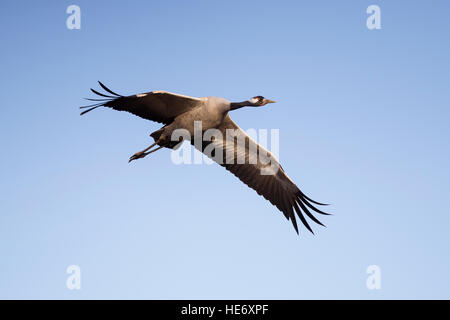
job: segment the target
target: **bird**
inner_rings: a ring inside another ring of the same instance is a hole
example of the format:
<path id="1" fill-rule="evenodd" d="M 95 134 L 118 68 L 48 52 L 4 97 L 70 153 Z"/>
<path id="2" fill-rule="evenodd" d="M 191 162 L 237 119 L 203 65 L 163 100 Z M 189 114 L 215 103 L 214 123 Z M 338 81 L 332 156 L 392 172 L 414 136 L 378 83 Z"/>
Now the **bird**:
<path id="1" fill-rule="evenodd" d="M 129 162 L 143 158 L 162 148 L 177 149 L 186 138 L 181 137 L 172 141 L 172 134 L 177 130 L 186 130 L 190 135 L 194 135 L 196 121 L 201 121 L 203 132 L 209 129 L 215 129 L 218 134 L 210 139 L 202 139 L 198 144 L 190 137 L 190 142 L 195 148 L 204 153 L 226 169 L 281 211 L 287 220 L 291 222 L 297 234 L 299 233 L 296 215 L 307 230 L 315 234 L 306 217 L 319 225 L 324 226 L 313 214 L 330 215 L 317 207 L 329 205 L 315 201 L 302 192 L 286 173 L 275 156 L 251 138 L 231 119 L 229 112 L 246 107 L 262 107 L 276 102 L 258 95 L 242 102 L 231 102 L 224 98 L 211 96 L 199 98 L 178 94 L 160 90 L 125 96 L 116 93 L 98 81 L 103 93 L 91 88 L 92 93 L 96 94 L 97 98 L 84 98 L 95 103 L 89 105 L 81 106 L 81 116 L 100 107 L 105 107 L 120 111 L 125 111 L 147 120 L 164 124 L 161 128 L 151 133 L 154 143 L 145 149 L 134 154 L 130 157 Z M 222 151 L 221 155 L 215 152 L 206 153 L 206 150 Z M 246 142 L 236 145 L 235 139 Z M 231 137 L 226 134 L 228 130 L 233 130 Z M 261 153 L 267 157 L 260 158 Z M 264 169 L 270 171 L 263 174 Z"/>

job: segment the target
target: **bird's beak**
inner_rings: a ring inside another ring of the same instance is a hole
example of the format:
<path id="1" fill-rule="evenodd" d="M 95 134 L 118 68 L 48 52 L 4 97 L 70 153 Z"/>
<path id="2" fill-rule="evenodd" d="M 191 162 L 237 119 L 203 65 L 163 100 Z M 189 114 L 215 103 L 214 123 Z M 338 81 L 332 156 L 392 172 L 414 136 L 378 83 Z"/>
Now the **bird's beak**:
<path id="1" fill-rule="evenodd" d="M 267 104 L 270 103 L 274 103 L 277 102 L 272 100 L 266 99 L 265 99 L 265 103 Z"/>

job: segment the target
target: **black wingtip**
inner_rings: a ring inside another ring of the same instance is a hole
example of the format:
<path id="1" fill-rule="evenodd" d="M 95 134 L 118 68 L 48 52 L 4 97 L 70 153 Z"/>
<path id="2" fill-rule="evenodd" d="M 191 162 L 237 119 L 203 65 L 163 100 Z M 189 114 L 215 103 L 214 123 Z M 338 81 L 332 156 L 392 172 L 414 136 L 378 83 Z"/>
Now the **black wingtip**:
<path id="1" fill-rule="evenodd" d="M 332 214 L 323 211 L 317 208 L 310 203 L 309 204 L 308 200 L 300 195 L 299 197 L 298 195 L 298 199 L 311 209 L 316 212 L 323 215 L 330 215 Z"/>
<path id="2" fill-rule="evenodd" d="M 97 99 L 93 98 L 82 98 L 89 101 L 95 101 L 99 102 L 104 101 L 109 101 L 112 99 L 108 98 Z"/>
<path id="3" fill-rule="evenodd" d="M 289 211 L 286 216 L 286 217 L 288 221 L 291 220 L 291 222 L 298 236 L 299 234 L 298 226 L 297 224 L 294 212 L 293 211 L 292 206 L 291 208 L 290 206 Z"/>
<path id="4" fill-rule="evenodd" d="M 308 209 L 301 200 L 302 199 L 297 199 L 297 203 L 298 203 L 305 214 L 313 221 L 318 224 L 322 226 L 324 226 L 324 224 L 319 221 Z"/>
<path id="5" fill-rule="evenodd" d="M 318 201 L 313 200 L 304 194 L 303 192 L 299 191 L 300 195 L 309 201 L 318 205 L 326 206 L 330 205 L 329 204 L 317 202 Z"/>
<path id="6" fill-rule="evenodd" d="M 80 113 L 80 117 L 81 116 L 99 107 L 100 106 L 93 106 L 95 107 L 91 107 L 91 108 L 84 111 Z"/>
<path id="7" fill-rule="evenodd" d="M 296 211 L 299 218 L 305 227 L 313 234 L 314 234 L 313 230 L 312 229 L 306 220 L 301 211 L 296 202 L 294 200 L 293 206 L 295 210 Z"/>
<path id="8" fill-rule="evenodd" d="M 108 106 L 108 103 L 124 96 L 119 95 L 108 88 L 102 83 L 98 81 L 100 85 L 104 90 L 113 95 L 113 96 L 108 95 L 101 93 L 93 88 L 89 89 L 95 94 L 104 98 L 83 98 L 87 100 L 96 102 L 96 103 L 89 105 L 85 106 L 81 106 L 80 109 L 90 108 L 87 110 L 82 112 L 80 115 L 84 115 L 84 114 L 97 108 L 97 107 L 104 106 Z"/>
<path id="9" fill-rule="evenodd" d="M 98 81 L 99 85 L 106 91 L 109 93 L 114 95 L 118 97 L 122 97 L 122 96 L 114 92 L 105 86 L 102 82 Z"/>
<path id="10" fill-rule="evenodd" d="M 109 96 L 101 93 L 92 88 L 90 88 L 91 91 L 96 94 L 100 96 L 105 97 L 110 99 L 114 99 L 117 97 L 111 96 Z"/>
<path id="11" fill-rule="evenodd" d="M 297 234 L 298 236 L 299 234 L 299 232 L 297 224 L 295 217 L 296 216 L 293 216 L 291 217 L 292 223 Z"/>

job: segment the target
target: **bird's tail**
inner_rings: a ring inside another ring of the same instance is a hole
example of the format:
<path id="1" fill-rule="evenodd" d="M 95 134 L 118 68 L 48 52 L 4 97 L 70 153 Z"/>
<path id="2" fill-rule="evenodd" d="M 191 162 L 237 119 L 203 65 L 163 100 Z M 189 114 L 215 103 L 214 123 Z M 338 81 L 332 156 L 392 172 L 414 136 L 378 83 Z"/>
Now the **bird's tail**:
<path id="1" fill-rule="evenodd" d="M 93 98 L 84 98 L 87 100 L 91 101 L 95 101 L 96 103 L 90 105 L 82 106 L 81 105 L 80 109 L 88 109 L 84 111 L 79 114 L 82 115 L 99 107 L 105 106 L 108 102 L 113 101 L 120 98 L 123 98 L 123 96 L 116 93 L 111 90 L 99 81 L 98 80 L 99 85 L 108 93 L 112 95 L 107 95 L 99 92 L 91 88 L 90 90 L 97 95 L 102 97 L 104 98 L 91 99 Z"/>
<path id="2" fill-rule="evenodd" d="M 155 141 L 158 145 L 163 146 L 167 148 L 173 149 L 177 150 L 183 141 L 182 139 L 181 139 L 177 141 L 166 141 L 162 139 L 161 140 L 161 136 L 164 132 L 164 130 L 167 126 L 167 125 L 151 133 L 150 135 Z"/>

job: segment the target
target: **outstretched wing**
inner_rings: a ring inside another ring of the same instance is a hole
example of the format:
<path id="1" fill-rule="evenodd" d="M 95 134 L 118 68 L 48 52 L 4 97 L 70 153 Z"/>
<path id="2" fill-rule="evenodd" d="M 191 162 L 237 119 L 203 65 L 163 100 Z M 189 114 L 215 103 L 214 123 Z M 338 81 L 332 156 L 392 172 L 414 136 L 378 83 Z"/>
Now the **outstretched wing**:
<path id="1" fill-rule="evenodd" d="M 306 228 L 313 233 L 313 232 L 306 219 L 305 215 L 317 224 L 324 225 L 314 217 L 311 211 L 326 215 L 328 214 L 318 209 L 315 205 L 327 205 L 315 201 L 306 196 L 294 183 L 287 175 L 276 158 L 267 150 L 252 139 L 227 115 L 219 129 L 221 134 L 217 137 L 212 138 L 213 141 L 202 141 L 201 146 L 201 151 L 232 173 L 249 187 L 253 189 L 269 201 L 281 211 L 287 219 L 291 221 L 298 234 L 298 228 L 295 213 Z M 195 141 L 191 142 L 198 150 L 200 146 L 196 146 Z M 239 141 L 245 141 L 245 144 L 239 143 Z M 227 130 L 234 130 L 229 132 L 227 136 Z M 220 155 L 216 152 L 221 150 Z M 264 156 L 257 156 L 260 154 Z"/>
<path id="2" fill-rule="evenodd" d="M 97 103 L 79 108 L 87 109 L 80 114 L 82 115 L 99 107 L 108 107 L 120 111 L 126 111 L 142 118 L 166 124 L 171 123 L 175 117 L 200 105 L 204 101 L 201 99 L 172 93 L 164 91 L 156 91 L 128 96 L 122 96 L 112 91 L 100 82 L 100 85 L 108 94 L 101 93 L 93 89 L 90 90 L 103 98 L 97 99 L 86 99 Z"/>

